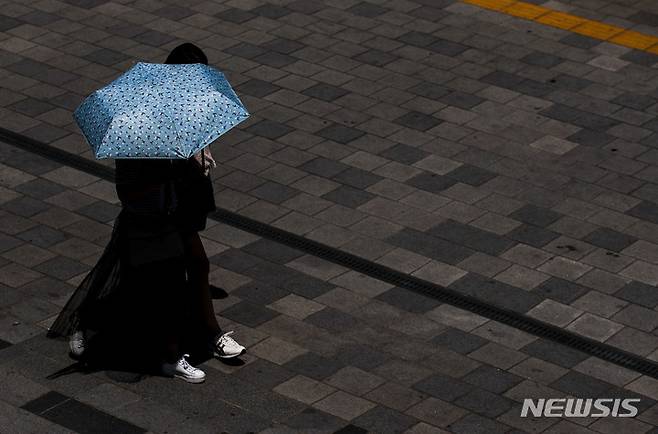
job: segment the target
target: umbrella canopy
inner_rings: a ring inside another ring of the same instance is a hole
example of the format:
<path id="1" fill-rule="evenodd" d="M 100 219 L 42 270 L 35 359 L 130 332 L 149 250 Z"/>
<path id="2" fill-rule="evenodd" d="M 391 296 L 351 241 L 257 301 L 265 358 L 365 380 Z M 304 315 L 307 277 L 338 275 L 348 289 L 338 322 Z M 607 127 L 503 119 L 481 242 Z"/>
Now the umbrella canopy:
<path id="1" fill-rule="evenodd" d="M 104 87 L 95 91 L 84 100 L 74 113 L 74 117 L 97 158 L 188 158 L 248 117 L 249 113 L 231 87 L 223 73 L 210 66 L 198 63 L 188 64 L 165 64 L 138 62 L 126 72 Z"/>

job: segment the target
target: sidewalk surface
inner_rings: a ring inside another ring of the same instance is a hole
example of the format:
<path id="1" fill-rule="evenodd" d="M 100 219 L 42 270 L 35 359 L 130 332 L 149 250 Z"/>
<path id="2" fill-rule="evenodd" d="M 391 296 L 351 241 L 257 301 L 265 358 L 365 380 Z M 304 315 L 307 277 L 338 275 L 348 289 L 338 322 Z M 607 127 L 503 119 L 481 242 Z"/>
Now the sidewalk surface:
<path id="1" fill-rule="evenodd" d="M 93 159 L 70 113 L 84 97 L 139 61 L 163 62 L 170 49 L 187 40 L 203 47 L 211 64 L 224 71 L 253 116 L 210 146 L 219 166 L 213 173 L 217 204 L 224 208 L 655 361 L 658 355 L 658 55 L 453 0 L 202 1 L 120 0 L 0 0 L 0 126 L 85 158 Z M 44 338 L 46 329 L 104 249 L 119 208 L 112 183 L 0 142 L 0 433 L 118 432 L 191 433 L 498 433 L 658 433 L 658 381 L 298 251 L 211 220 L 202 237 L 211 261 L 211 282 L 229 294 L 214 301 L 221 325 L 249 348 L 241 363 L 226 364 L 214 359 L 201 365 L 209 377 L 201 386 L 154 376 L 134 383 L 113 372 L 53 374 L 73 364 L 65 343 Z M 636 418 L 520 418 L 523 398 L 641 397 Z M 648 1 L 526 1 L 650 35 L 658 35 L 658 4 Z"/>

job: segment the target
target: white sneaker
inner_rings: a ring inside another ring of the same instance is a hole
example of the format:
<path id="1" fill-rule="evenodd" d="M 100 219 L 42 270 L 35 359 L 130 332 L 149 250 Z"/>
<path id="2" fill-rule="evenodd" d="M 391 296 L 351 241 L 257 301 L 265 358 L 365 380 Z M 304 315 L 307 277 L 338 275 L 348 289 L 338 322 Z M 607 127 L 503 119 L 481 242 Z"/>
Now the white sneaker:
<path id="1" fill-rule="evenodd" d="M 213 348 L 215 357 L 224 358 L 231 358 L 239 356 L 246 352 L 246 348 L 235 341 L 235 340 L 229 336 L 234 333 L 232 330 L 221 335 L 216 341 Z"/>
<path id="2" fill-rule="evenodd" d="M 70 336 L 69 343 L 69 347 L 72 355 L 76 357 L 80 357 L 84 353 L 85 347 L 85 339 L 83 331 L 76 331 Z"/>
<path id="3" fill-rule="evenodd" d="M 162 364 L 162 370 L 165 375 L 173 376 L 184 380 L 191 383 L 201 383 L 205 381 L 206 372 L 192 366 L 187 362 L 186 357 L 189 357 L 189 354 L 184 354 L 175 364 L 165 363 Z"/>

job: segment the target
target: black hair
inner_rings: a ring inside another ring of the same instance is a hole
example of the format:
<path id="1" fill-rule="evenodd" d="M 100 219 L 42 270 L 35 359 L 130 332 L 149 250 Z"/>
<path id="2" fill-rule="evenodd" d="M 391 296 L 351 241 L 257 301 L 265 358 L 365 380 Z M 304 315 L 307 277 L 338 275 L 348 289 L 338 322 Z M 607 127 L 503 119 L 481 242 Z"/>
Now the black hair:
<path id="1" fill-rule="evenodd" d="M 197 63 L 208 64 L 208 60 L 206 55 L 201 48 L 191 43 L 183 43 L 172 49 L 165 62 L 167 64 L 174 64 Z"/>

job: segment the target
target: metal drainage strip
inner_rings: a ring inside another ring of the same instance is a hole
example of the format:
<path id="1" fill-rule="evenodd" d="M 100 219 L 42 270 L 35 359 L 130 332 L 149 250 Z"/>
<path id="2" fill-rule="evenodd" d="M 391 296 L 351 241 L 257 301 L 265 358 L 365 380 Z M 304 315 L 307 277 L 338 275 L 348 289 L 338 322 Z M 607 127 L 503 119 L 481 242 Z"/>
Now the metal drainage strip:
<path id="1" fill-rule="evenodd" d="M 486 303 L 481 300 L 415 277 L 337 249 L 220 208 L 209 216 L 214 220 L 274 241 L 351 269 L 371 277 L 420 294 L 537 336 L 544 338 L 651 377 L 658 378 L 658 363 L 649 360 L 617 348 L 576 334 L 516 312 Z M 23 149 L 106 180 L 113 181 L 114 177 L 113 169 L 91 160 L 67 152 L 0 127 L 0 140 Z"/>

